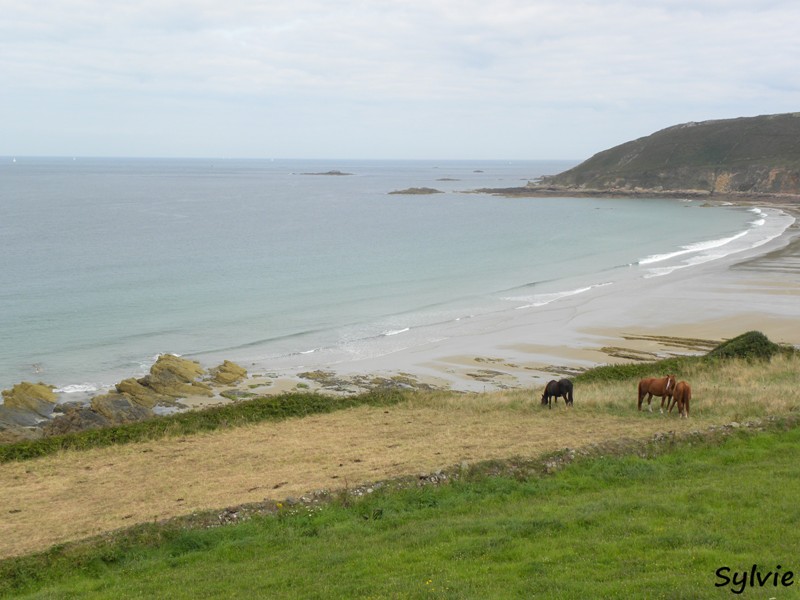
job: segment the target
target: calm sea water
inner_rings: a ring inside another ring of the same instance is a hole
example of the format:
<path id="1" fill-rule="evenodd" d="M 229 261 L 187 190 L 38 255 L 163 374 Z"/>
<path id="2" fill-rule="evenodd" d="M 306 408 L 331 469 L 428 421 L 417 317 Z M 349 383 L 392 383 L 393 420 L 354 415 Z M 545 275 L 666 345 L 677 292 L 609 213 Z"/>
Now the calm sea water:
<path id="1" fill-rule="evenodd" d="M 770 216 L 738 208 L 709 208 L 674 200 L 510 199 L 462 192 L 481 187 L 508 187 L 573 166 L 567 162 L 470 162 L 112 159 L 4 158 L 0 164 L 0 389 L 23 380 L 41 380 L 69 391 L 98 389 L 130 376 L 142 375 L 160 352 L 170 352 L 195 358 L 211 367 L 223 358 L 269 362 L 313 352 L 336 352 L 358 357 L 368 339 L 395 337 L 413 345 L 415 330 L 491 311 L 544 304 L 614 280 L 635 265 L 652 265 L 651 276 L 667 272 L 728 251 L 731 242 L 753 244 L 754 235 Z M 424 186 L 445 192 L 426 196 L 392 195 L 393 190 Z M 318 175 L 333 170 L 351 175 Z"/>

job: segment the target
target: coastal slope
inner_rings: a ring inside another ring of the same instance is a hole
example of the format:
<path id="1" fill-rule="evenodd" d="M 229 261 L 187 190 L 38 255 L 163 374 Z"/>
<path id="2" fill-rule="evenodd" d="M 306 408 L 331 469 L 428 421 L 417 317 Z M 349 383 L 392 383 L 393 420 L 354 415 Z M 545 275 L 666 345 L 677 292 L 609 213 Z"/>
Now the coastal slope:
<path id="1" fill-rule="evenodd" d="M 527 187 L 535 189 L 569 189 L 582 191 L 655 192 L 685 192 L 696 195 L 735 194 L 800 196 L 800 112 L 679 124 L 600 152 L 570 170 L 543 179 Z"/>

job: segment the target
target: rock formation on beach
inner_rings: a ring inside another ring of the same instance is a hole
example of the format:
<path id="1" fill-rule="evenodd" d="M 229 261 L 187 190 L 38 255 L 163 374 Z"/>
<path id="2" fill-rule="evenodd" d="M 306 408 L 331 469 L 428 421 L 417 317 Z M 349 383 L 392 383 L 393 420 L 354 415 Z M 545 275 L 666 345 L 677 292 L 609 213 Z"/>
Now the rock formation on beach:
<path id="1" fill-rule="evenodd" d="M 2 395 L 5 407 L 31 411 L 42 416 L 48 416 L 52 411 L 57 400 L 57 396 L 53 391 L 53 387 L 43 383 L 39 383 L 35 384 L 27 382 L 23 382 L 16 385 L 10 390 L 3 390 Z"/>
<path id="2" fill-rule="evenodd" d="M 73 403 L 59 405 L 52 387 L 42 383 L 35 384 L 24 382 L 2 392 L 4 404 L 0 406 L 0 443 L 4 443 L 138 421 L 154 417 L 156 407 L 179 407 L 178 399 L 193 396 L 214 396 L 211 385 L 234 385 L 247 377 L 247 370 L 228 360 L 207 372 L 196 362 L 168 354 L 160 355 L 146 376 L 138 379 L 130 378 L 119 382 L 111 392 L 93 397 L 88 405 Z"/>
<path id="3" fill-rule="evenodd" d="M 197 395 L 213 396 L 209 386 L 197 380 L 204 375 L 204 370 L 197 362 L 184 359 L 169 354 L 165 354 L 160 356 L 151 368 L 150 373 L 138 381 L 142 385 L 153 390 L 159 394 L 172 398 L 176 398 Z"/>
<path id="4" fill-rule="evenodd" d="M 214 382 L 224 385 L 232 385 L 238 383 L 247 377 L 247 371 L 242 367 L 230 361 L 226 360 L 219 366 L 210 370 Z"/>
<path id="5" fill-rule="evenodd" d="M 19 441 L 38 437 L 36 432 L 42 422 L 46 422 L 53 412 L 56 405 L 57 397 L 52 387 L 42 383 L 21 382 L 9 390 L 3 390 L 2 395 L 4 402 L 0 407 L 0 443 Z"/>

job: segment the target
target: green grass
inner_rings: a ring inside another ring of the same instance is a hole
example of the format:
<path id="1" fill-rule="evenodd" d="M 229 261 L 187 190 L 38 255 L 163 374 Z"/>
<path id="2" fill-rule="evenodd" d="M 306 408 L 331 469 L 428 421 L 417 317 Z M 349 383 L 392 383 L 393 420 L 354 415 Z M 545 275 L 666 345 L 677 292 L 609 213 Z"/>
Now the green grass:
<path id="1" fill-rule="evenodd" d="M 275 515 L 258 517 L 239 525 L 209 529 L 150 524 L 87 544 L 57 548 L 46 554 L 0 562 L 0 592 L 19 598 L 204 598 L 227 597 L 319 598 L 679 598 L 731 597 L 731 586 L 717 588 L 716 569 L 727 566 L 733 571 L 749 570 L 754 563 L 766 569 L 798 570 L 797 549 L 800 545 L 800 476 L 800 428 L 764 433 L 735 433 L 721 442 L 694 438 L 647 459 L 636 454 L 579 460 L 552 476 L 541 477 L 528 471 L 489 477 L 479 469 L 438 487 L 384 488 L 355 501 L 350 495 L 323 507 L 283 507 Z M 794 587 L 746 590 L 744 597 L 776 598 L 799 597 Z"/>

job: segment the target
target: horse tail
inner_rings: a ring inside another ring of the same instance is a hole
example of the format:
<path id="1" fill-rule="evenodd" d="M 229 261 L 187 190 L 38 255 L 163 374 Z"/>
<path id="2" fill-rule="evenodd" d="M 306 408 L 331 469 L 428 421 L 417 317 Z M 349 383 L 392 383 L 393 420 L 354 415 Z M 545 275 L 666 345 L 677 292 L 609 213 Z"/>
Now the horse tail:
<path id="1" fill-rule="evenodd" d="M 646 394 L 645 385 L 646 380 L 641 380 L 638 385 L 638 409 L 641 410 L 643 399 Z"/>
<path id="2" fill-rule="evenodd" d="M 686 393 L 684 402 L 685 410 L 685 414 L 688 419 L 689 413 L 689 406 L 692 395 L 691 392 L 691 388 L 687 383 L 686 388 Z"/>

